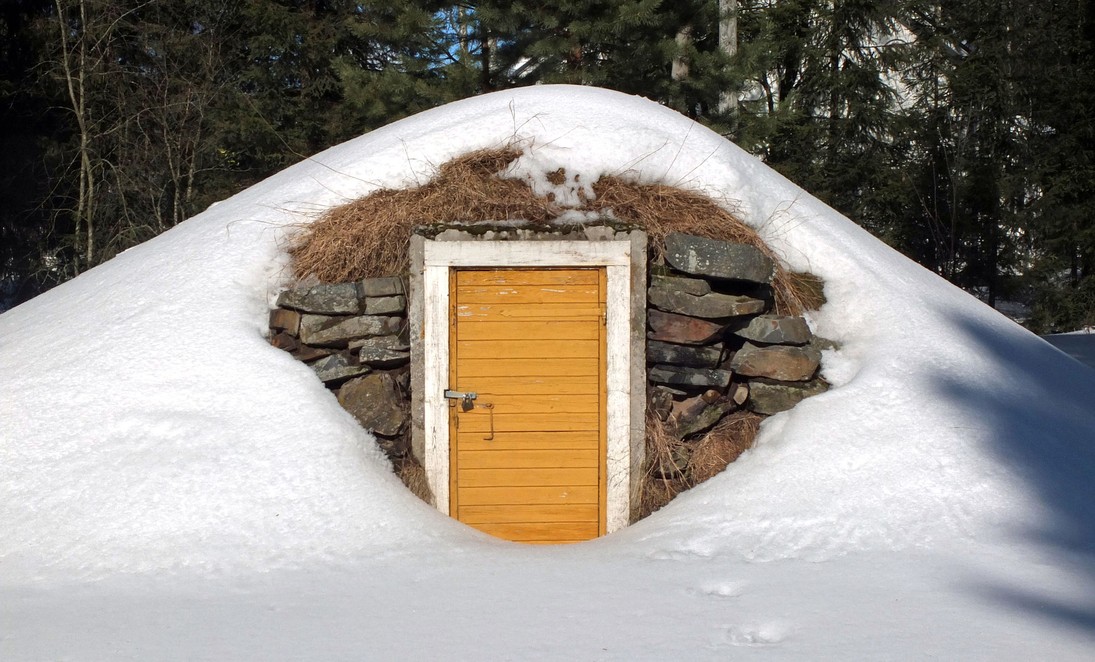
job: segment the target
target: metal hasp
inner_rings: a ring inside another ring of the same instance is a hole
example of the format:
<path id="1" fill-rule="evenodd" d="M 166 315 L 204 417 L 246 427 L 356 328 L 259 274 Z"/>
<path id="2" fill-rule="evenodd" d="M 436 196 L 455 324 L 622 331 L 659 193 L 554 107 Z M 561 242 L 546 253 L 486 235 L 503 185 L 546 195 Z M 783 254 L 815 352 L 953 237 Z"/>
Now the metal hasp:
<path id="1" fill-rule="evenodd" d="M 477 392 L 460 392 L 446 389 L 443 394 L 446 399 L 457 399 L 461 401 L 461 407 L 463 411 L 470 411 L 474 406 L 473 401 L 477 399 Z"/>

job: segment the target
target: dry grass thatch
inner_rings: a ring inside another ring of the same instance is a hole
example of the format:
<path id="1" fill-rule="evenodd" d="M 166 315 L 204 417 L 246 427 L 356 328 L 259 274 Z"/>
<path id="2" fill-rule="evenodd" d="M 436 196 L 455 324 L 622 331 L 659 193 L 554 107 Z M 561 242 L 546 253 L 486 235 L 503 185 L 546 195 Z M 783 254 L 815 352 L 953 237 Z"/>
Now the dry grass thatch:
<path id="1" fill-rule="evenodd" d="M 641 480 L 638 508 L 633 519 L 641 519 L 664 506 L 682 491 L 690 487 L 682 469 L 678 464 L 684 442 L 672 433 L 667 423 L 661 420 L 654 414 L 648 411 L 645 429 L 645 439 L 646 457 L 644 466 L 645 470 Z"/>
<path id="2" fill-rule="evenodd" d="M 400 190 L 379 190 L 362 198 L 334 208 L 303 228 L 289 249 L 297 278 L 312 276 L 323 282 L 342 282 L 406 272 L 408 265 L 408 247 L 412 229 L 419 225 L 520 219 L 535 224 L 546 224 L 566 210 L 549 197 L 538 197 L 525 181 L 497 176 L 522 153 L 515 146 L 472 152 L 439 166 L 436 176 L 423 186 Z M 649 234 L 652 251 L 661 251 L 664 235 L 674 231 L 754 245 L 772 257 L 772 253 L 753 228 L 741 222 L 719 204 L 703 194 L 666 185 L 637 184 L 614 176 L 603 177 L 592 185 L 596 198 L 584 201 L 580 210 L 599 212 L 644 229 Z M 817 288 L 802 274 L 793 274 L 779 266 L 773 286 L 778 313 L 795 314 L 818 305 Z M 548 177 L 553 181 L 565 181 L 565 173 L 559 170 Z"/>
<path id="3" fill-rule="evenodd" d="M 425 470 L 411 455 L 393 461 L 395 472 L 400 479 L 414 495 L 430 505 L 434 502 L 433 495 L 428 482 Z"/>
<path id="4" fill-rule="evenodd" d="M 562 212 L 551 201 L 534 195 L 528 185 L 520 180 L 498 178 L 496 174 L 521 155 L 514 147 L 473 152 L 443 164 L 430 182 L 418 187 L 399 190 L 382 189 L 362 198 L 334 208 L 304 228 L 290 249 L 297 277 L 314 276 L 323 282 L 344 282 L 369 277 L 405 273 L 408 266 L 407 251 L 412 228 L 424 224 L 519 219 L 544 223 Z"/>
<path id="5" fill-rule="evenodd" d="M 635 519 L 640 519 L 663 507 L 680 493 L 717 475 L 753 445 L 762 417 L 749 411 L 741 410 L 727 416 L 699 439 L 686 441 L 675 436 L 667 423 L 662 421 L 652 414 L 648 416 L 646 427 L 646 469 L 641 484 L 641 495 Z"/>
<path id="6" fill-rule="evenodd" d="M 743 410 L 730 414 L 721 420 L 706 434 L 696 442 L 689 461 L 688 470 L 693 484 L 704 482 L 724 470 L 728 464 L 735 460 L 753 445 L 762 417 L 752 412 Z"/>
<path id="7" fill-rule="evenodd" d="M 403 273 L 408 269 L 408 247 L 413 228 L 420 225 L 516 220 L 544 226 L 567 210 L 549 197 L 537 196 L 525 181 L 498 175 L 522 153 L 515 147 L 475 151 L 441 165 L 434 178 L 422 186 L 400 190 L 381 190 L 330 210 L 303 229 L 289 248 L 297 278 L 313 277 L 323 282 L 342 282 Z M 663 238 L 673 231 L 752 245 L 776 259 L 756 230 L 737 219 L 730 211 L 703 194 L 666 185 L 634 183 L 612 175 L 593 182 L 594 199 L 584 199 L 579 210 L 595 212 L 647 231 L 655 259 L 663 249 Z M 679 493 L 720 472 L 753 443 L 761 417 L 744 411 L 729 415 L 699 440 L 683 441 L 653 415 L 647 422 L 647 466 L 636 516 L 642 518 L 671 501 Z M 778 265 L 773 287 L 777 312 L 794 315 L 823 303 L 819 279 L 810 275 L 793 273 Z M 396 462 L 396 472 L 411 491 L 427 502 L 433 502 L 423 468 L 409 456 Z M 568 178 L 562 169 L 547 175 L 558 186 Z"/>

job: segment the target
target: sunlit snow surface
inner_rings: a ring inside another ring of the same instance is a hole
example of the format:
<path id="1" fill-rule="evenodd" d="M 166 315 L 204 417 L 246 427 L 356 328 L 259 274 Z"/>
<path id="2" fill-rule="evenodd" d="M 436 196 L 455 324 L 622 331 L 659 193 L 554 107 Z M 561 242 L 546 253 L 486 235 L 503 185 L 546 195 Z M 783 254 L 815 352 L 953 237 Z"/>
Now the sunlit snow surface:
<path id="1" fill-rule="evenodd" d="M 343 144 L 284 171 L 90 272 L 0 316 L 0 659 L 549 659 L 720 658 L 741 655 L 804 659 L 850 658 L 1089 659 L 1095 652 L 1095 373 L 905 258 L 714 133 L 650 101 L 589 88 L 543 86 L 474 98 L 424 113 Z M 713 195 L 756 227 L 791 267 L 822 276 L 828 303 L 810 320 L 817 333 L 841 344 L 824 356 L 823 371 L 835 388 L 765 422 L 757 446 L 716 478 L 683 495 L 656 515 L 604 540 L 563 548 L 528 548 L 490 539 L 438 514 L 411 496 L 392 475 L 384 455 L 306 368 L 262 339 L 268 305 L 288 276 L 283 245 L 292 230 L 326 208 L 377 189 L 423 183 L 436 166 L 465 151 L 513 142 L 527 150 L 513 172 L 565 201 L 605 173 L 693 188 Z M 544 176 L 560 167 L 579 178 L 556 188 Z"/>

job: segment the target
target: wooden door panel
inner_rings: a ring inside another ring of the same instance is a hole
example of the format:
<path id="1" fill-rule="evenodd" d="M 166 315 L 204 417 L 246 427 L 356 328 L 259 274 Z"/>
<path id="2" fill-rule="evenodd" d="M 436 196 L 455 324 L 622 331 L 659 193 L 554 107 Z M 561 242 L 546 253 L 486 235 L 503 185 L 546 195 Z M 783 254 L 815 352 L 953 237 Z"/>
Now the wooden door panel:
<path id="1" fill-rule="evenodd" d="M 587 522 L 541 522 L 473 524 L 473 527 L 494 536 L 520 542 L 575 542 L 596 537 L 598 533 L 597 521 Z"/>
<path id="2" fill-rule="evenodd" d="M 561 505 L 508 505 L 464 506 L 460 508 L 460 520 L 470 524 L 517 523 L 532 520 L 548 522 L 590 521 L 597 518 L 597 504 L 572 503 Z"/>
<path id="3" fill-rule="evenodd" d="M 480 270 L 463 270 L 457 287 L 464 287 L 482 285 L 497 285 L 505 287 L 524 286 L 558 286 L 597 285 L 600 280 L 598 270 L 594 269 L 545 269 L 541 270 L 525 269 L 484 269 Z"/>
<path id="4" fill-rule="evenodd" d="M 495 395 L 512 395 L 516 394 L 541 395 L 554 395 L 560 393 L 560 379 L 544 376 L 455 377 L 455 378 L 456 389 L 462 391 L 473 391 L 480 394 Z M 578 394 L 596 396 L 603 385 L 603 377 L 599 375 L 586 375 L 566 377 L 566 394 L 573 395 Z"/>
<path id="5" fill-rule="evenodd" d="M 455 436 L 457 452 L 482 450 L 493 451 L 539 450 L 580 450 L 597 449 L 599 445 L 599 430 L 597 431 L 560 431 L 548 435 L 538 432 L 512 432 L 496 431 L 494 439 L 487 440 L 482 432 L 459 431 Z"/>
<path id="6" fill-rule="evenodd" d="M 596 468 L 600 465 L 596 448 L 555 450 L 549 449 L 520 449 L 507 452 L 498 452 L 494 449 L 478 450 L 460 450 L 458 460 L 461 470 L 478 469 L 557 467 L 555 468 L 578 467 Z"/>
<path id="7" fill-rule="evenodd" d="M 595 300 L 591 302 L 574 302 L 546 303 L 507 301 L 496 303 L 461 304 L 456 309 L 456 315 L 461 321 L 472 320 L 487 322 L 511 323 L 522 326 L 535 322 L 586 322 L 595 324 L 599 322 L 600 308 Z"/>
<path id="8" fill-rule="evenodd" d="M 591 359 L 543 357 L 545 358 L 461 358 L 460 375 L 462 379 L 472 379 L 480 377 L 555 377 L 598 376 L 598 363 L 595 357 Z M 566 392 L 566 380 L 555 380 L 561 392 Z"/>
<path id="9" fill-rule="evenodd" d="M 517 340 L 521 341 L 538 340 L 557 340 L 561 339 L 578 340 L 599 340 L 602 329 L 601 325 L 588 323 L 590 321 L 564 321 L 538 320 L 515 323 L 511 321 L 491 321 L 463 325 L 467 328 L 461 330 L 461 340 Z"/>
<path id="10" fill-rule="evenodd" d="M 604 532 L 605 310 L 605 273 L 603 269 L 500 269 L 492 270 L 453 270 L 450 288 L 450 387 L 462 392 L 476 392 L 478 397 L 469 411 L 454 401 L 450 409 L 450 511 L 460 520 L 499 537 L 526 542 L 571 542 L 595 537 Z"/>
<path id="11" fill-rule="evenodd" d="M 461 469 L 458 478 L 459 484 L 463 487 L 551 487 L 598 486 L 597 466 L 588 468 L 552 468 L 538 467 L 534 468 L 488 469 Z"/>
<path id="12" fill-rule="evenodd" d="M 582 286 L 567 285 L 556 287 L 545 287 L 541 285 L 495 286 L 488 285 L 464 286 L 457 290 L 462 305 L 495 304 L 500 300 L 506 303 L 531 303 L 544 304 L 585 303 L 597 295 L 597 282 Z"/>
<path id="13" fill-rule="evenodd" d="M 600 348 L 597 339 L 583 340 L 542 340 L 531 344 L 526 338 L 517 340 L 484 340 L 480 341 L 462 340 L 460 349 L 462 358 L 473 359 L 494 358 L 498 356 L 505 356 L 512 359 L 533 359 L 550 356 L 562 359 L 567 358 L 594 358 L 599 356 Z"/>
<path id="14" fill-rule="evenodd" d="M 496 413 L 534 412 L 545 413 L 593 413 L 598 412 L 598 403 L 588 395 L 569 393 L 520 394 L 515 392 L 502 394 L 482 391 L 490 395 L 490 399 Z"/>
<path id="15" fill-rule="evenodd" d="M 465 506 L 486 505 L 504 506 L 509 505 L 552 505 L 577 503 L 598 505 L 598 488 L 589 486 L 564 487 L 556 486 L 546 487 L 498 487 L 462 488 L 460 496 L 460 504 L 456 512 Z"/>
<path id="16" fill-rule="evenodd" d="M 547 433 L 561 431 L 598 431 L 600 426 L 600 417 L 598 412 L 565 414 L 549 413 L 492 413 L 488 410 L 477 409 L 473 412 L 467 412 L 460 415 L 459 431 L 479 433 L 489 435 L 491 431 L 496 433 L 505 432 L 521 432 L 530 431 Z"/>

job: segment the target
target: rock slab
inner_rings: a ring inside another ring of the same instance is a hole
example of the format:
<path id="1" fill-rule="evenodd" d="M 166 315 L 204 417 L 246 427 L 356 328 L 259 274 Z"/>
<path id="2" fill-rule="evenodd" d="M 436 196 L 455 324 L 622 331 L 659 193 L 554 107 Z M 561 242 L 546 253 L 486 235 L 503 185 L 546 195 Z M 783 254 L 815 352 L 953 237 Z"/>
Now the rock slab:
<path id="1" fill-rule="evenodd" d="M 820 379 L 802 383 L 782 383 L 765 380 L 754 380 L 749 383 L 749 394 L 748 405 L 751 410 L 759 414 L 770 415 L 791 409 L 800 402 L 808 397 L 822 393 L 828 390 L 828 385 Z"/>
<path id="2" fill-rule="evenodd" d="M 317 377 L 326 384 L 340 381 L 368 373 L 371 368 L 359 364 L 354 357 L 347 353 L 337 353 L 320 359 L 314 363 L 310 364 Z"/>
<path id="3" fill-rule="evenodd" d="M 676 422 L 675 431 L 679 437 L 685 437 L 705 431 L 711 428 L 724 416 L 735 409 L 736 405 L 730 400 L 722 399 L 710 404 L 701 396 L 679 403 L 672 415 Z"/>
<path id="4" fill-rule="evenodd" d="M 648 291 L 648 299 L 651 304 L 663 311 L 707 319 L 727 318 L 761 313 L 766 307 L 765 301 L 742 295 L 732 295 L 713 292 L 701 296 L 697 296 L 680 291 L 661 287 L 651 287 Z"/>
<path id="5" fill-rule="evenodd" d="M 269 326 L 271 330 L 278 331 L 282 331 L 290 335 L 295 336 L 299 335 L 299 330 L 301 319 L 301 314 L 297 311 L 279 308 L 276 308 L 270 311 L 269 318 Z"/>
<path id="6" fill-rule="evenodd" d="M 665 289 L 675 290 L 687 293 L 696 296 L 701 296 L 710 293 L 712 290 L 709 282 L 702 279 L 655 274 L 651 276 L 650 286 Z"/>
<path id="7" fill-rule="evenodd" d="M 294 352 L 300 348 L 300 343 L 296 337 L 285 332 L 279 332 L 270 339 L 270 344 L 279 349 L 289 352 Z"/>
<path id="8" fill-rule="evenodd" d="M 292 288 L 281 293 L 277 300 L 277 306 L 309 313 L 332 315 L 343 314 L 356 314 L 362 312 L 358 289 L 355 283 L 338 283 L 334 284 L 321 284 L 303 288 Z"/>
<path id="9" fill-rule="evenodd" d="M 653 309 L 648 309 L 647 314 L 647 321 L 650 328 L 648 338 L 652 340 L 697 345 L 705 344 L 720 337 L 725 327 L 724 325 L 706 320 Z"/>
<path id="10" fill-rule="evenodd" d="M 647 342 L 647 361 L 651 363 L 707 368 L 713 368 L 717 367 L 722 357 L 721 345 L 708 347 L 700 347 L 674 344 L 653 340 Z"/>
<path id="11" fill-rule="evenodd" d="M 300 331 L 300 338 L 303 343 L 310 345 L 339 347 L 346 346 L 350 340 L 366 337 L 389 335 L 398 333 L 402 324 L 402 319 L 397 317 L 377 316 L 335 317 L 307 314 L 302 316 Z"/>
<path id="12" fill-rule="evenodd" d="M 376 336 L 358 339 L 349 341 L 349 349 L 361 349 L 365 348 L 376 349 L 384 349 L 402 351 L 408 351 L 410 347 L 406 339 L 398 335 L 390 335 Z"/>
<path id="13" fill-rule="evenodd" d="M 806 322 L 801 316 L 760 315 L 752 319 L 747 326 L 734 332 L 736 336 L 755 342 L 770 344 L 802 345 L 810 342 L 812 335 Z"/>
<path id="14" fill-rule="evenodd" d="M 302 345 L 291 354 L 298 360 L 304 362 L 310 362 L 320 358 L 323 358 L 335 353 L 338 350 L 331 348 L 319 348 Z"/>
<path id="15" fill-rule="evenodd" d="M 402 398 L 394 377 L 387 373 L 373 373 L 350 381 L 343 385 L 338 394 L 338 400 L 341 406 L 354 416 L 363 427 L 379 435 L 394 436 L 401 433 L 407 420 Z"/>
<path id="16" fill-rule="evenodd" d="M 385 315 L 403 313 L 406 308 L 406 298 L 403 296 L 387 296 L 383 297 L 364 297 L 364 313 L 371 315 Z"/>
<path id="17" fill-rule="evenodd" d="M 651 382 L 682 386 L 703 386 L 724 388 L 729 385 L 731 378 L 731 372 L 719 369 L 692 368 L 661 364 L 657 364 L 650 368 L 648 375 Z"/>
<path id="18" fill-rule="evenodd" d="M 360 362 L 375 368 L 392 368 L 401 366 L 409 363 L 410 357 L 409 353 L 410 347 L 406 339 L 398 335 L 385 335 L 353 340 L 349 342 L 349 348 L 356 351 Z"/>
<path id="19" fill-rule="evenodd" d="M 368 278 L 358 282 L 356 286 L 361 297 L 385 297 L 405 294 L 406 290 L 403 281 L 400 277 L 380 277 L 376 278 Z"/>
<path id="20" fill-rule="evenodd" d="M 819 366 L 821 357 L 820 352 L 811 347 L 799 347 L 778 345 L 762 347 L 746 342 L 744 346 L 736 352 L 730 363 L 730 369 L 735 373 L 750 377 L 764 377 L 776 380 L 792 382 L 805 381 L 811 378 Z"/>
<path id="21" fill-rule="evenodd" d="M 674 268 L 685 273 L 719 279 L 743 281 L 766 284 L 771 282 L 775 272 L 775 263 L 757 248 L 751 246 L 678 233 L 671 233 L 665 237 L 665 260 Z"/>
<path id="22" fill-rule="evenodd" d="M 684 394 L 682 392 L 659 385 L 655 385 L 650 389 L 648 411 L 652 412 L 661 420 L 666 420 L 670 414 L 673 404 L 673 393 Z"/>

